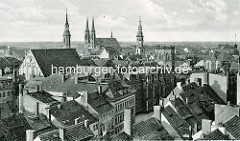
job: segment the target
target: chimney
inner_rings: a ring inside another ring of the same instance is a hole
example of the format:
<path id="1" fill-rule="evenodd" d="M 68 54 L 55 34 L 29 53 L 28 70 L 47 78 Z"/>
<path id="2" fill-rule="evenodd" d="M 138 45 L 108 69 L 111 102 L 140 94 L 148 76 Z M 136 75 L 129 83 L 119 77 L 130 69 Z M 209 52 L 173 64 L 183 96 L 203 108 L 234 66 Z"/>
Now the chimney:
<path id="1" fill-rule="evenodd" d="M 78 123 L 79 118 L 77 118 L 73 121 L 75 121 L 75 125 L 79 124 Z"/>
<path id="2" fill-rule="evenodd" d="M 229 100 L 227 103 L 227 106 L 231 106 L 231 102 Z"/>
<path id="3" fill-rule="evenodd" d="M 60 137 L 62 141 L 65 141 L 65 135 L 66 129 L 60 128 L 59 129 L 59 137 Z"/>
<path id="4" fill-rule="evenodd" d="M 98 87 L 98 93 L 101 94 L 102 94 L 102 86 L 100 84 Z"/>
<path id="5" fill-rule="evenodd" d="M 65 73 L 63 73 L 62 76 L 62 82 L 65 82 Z"/>
<path id="6" fill-rule="evenodd" d="M 35 114 L 37 117 L 39 114 L 39 102 L 36 102 L 36 108 L 35 111 L 36 109 Z"/>
<path id="7" fill-rule="evenodd" d="M 34 139 L 34 134 L 35 130 L 26 130 L 26 141 L 33 141 Z"/>
<path id="8" fill-rule="evenodd" d="M 62 105 L 60 104 L 58 104 L 58 108 L 61 109 L 62 107 Z"/>
<path id="9" fill-rule="evenodd" d="M 75 77 L 75 84 L 78 84 L 78 74 L 76 72 Z"/>
<path id="10" fill-rule="evenodd" d="M 198 130 L 198 128 L 197 130 L 198 126 L 197 123 L 194 123 L 193 135 L 194 134 L 196 134 Z"/>
<path id="11" fill-rule="evenodd" d="M 160 122 L 161 120 L 161 112 L 162 112 L 164 107 L 159 105 L 158 106 L 154 106 L 154 113 L 153 117 L 159 120 Z"/>
<path id="12" fill-rule="evenodd" d="M 177 82 L 177 89 L 178 87 L 181 91 L 182 89 L 182 82 Z"/>
<path id="13" fill-rule="evenodd" d="M 19 84 L 19 113 L 23 113 L 23 85 L 21 84 Z"/>
<path id="14" fill-rule="evenodd" d="M 84 120 L 84 124 L 85 128 L 89 128 L 89 120 L 87 119 L 88 120 Z"/>
<path id="15" fill-rule="evenodd" d="M 188 104 L 189 104 L 189 100 L 187 96 L 186 98 L 185 101 L 186 99 L 185 103 Z"/>
<path id="16" fill-rule="evenodd" d="M 190 124 L 189 129 L 189 140 L 191 140 L 192 136 L 192 128 Z"/>
<path id="17" fill-rule="evenodd" d="M 211 127 L 212 121 L 211 120 L 203 119 L 202 120 L 202 133 L 206 135 L 210 133 L 211 131 Z"/>
<path id="18" fill-rule="evenodd" d="M 41 86 L 37 85 L 37 92 L 40 92 L 40 87 Z"/>
<path id="19" fill-rule="evenodd" d="M 128 134 L 130 136 L 132 136 L 132 114 L 131 109 L 125 109 L 124 114 L 124 132 Z"/>
<path id="20" fill-rule="evenodd" d="M 164 99 L 159 99 L 159 104 L 160 106 L 164 106 Z"/>

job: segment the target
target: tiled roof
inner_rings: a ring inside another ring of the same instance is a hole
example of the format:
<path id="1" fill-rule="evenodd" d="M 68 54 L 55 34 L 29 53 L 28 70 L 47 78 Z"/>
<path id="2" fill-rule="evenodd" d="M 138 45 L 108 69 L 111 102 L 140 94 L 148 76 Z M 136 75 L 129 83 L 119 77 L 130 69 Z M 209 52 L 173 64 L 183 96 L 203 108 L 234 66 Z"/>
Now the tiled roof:
<path id="1" fill-rule="evenodd" d="M 171 140 L 173 139 L 163 127 L 160 122 L 156 119 L 155 118 L 151 118 L 144 121 L 142 121 L 134 124 L 133 127 L 133 138 L 139 140 Z"/>
<path id="2" fill-rule="evenodd" d="M 225 135 L 220 131 L 217 129 L 207 135 L 203 135 L 205 136 L 201 139 L 198 140 L 230 140 L 230 138 L 226 135 Z"/>
<path id="3" fill-rule="evenodd" d="M 188 135 L 189 133 L 189 124 L 185 121 L 182 119 L 181 118 L 172 108 L 171 106 L 166 106 L 165 108 L 164 106 L 164 111 L 162 112 L 165 117 L 173 128 L 177 131 L 180 136 L 183 137 L 184 135 Z"/>
<path id="4" fill-rule="evenodd" d="M 44 91 L 38 91 L 40 92 L 36 92 L 28 93 L 26 94 L 42 102 L 47 104 L 53 102 L 58 102 L 56 99 L 52 98 L 52 95 Z"/>
<path id="5" fill-rule="evenodd" d="M 188 98 L 188 102 L 190 105 L 196 103 L 203 111 L 208 117 L 208 118 L 212 119 L 214 116 L 214 104 L 216 103 L 223 104 L 224 102 L 209 85 L 204 85 L 204 87 L 202 87 L 198 86 L 193 83 L 182 86 L 184 92 L 180 93 L 180 95 L 184 101 L 187 97 Z"/>
<path id="6" fill-rule="evenodd" d="M 93 93 L 88 94 L 88 102 L 94 109 L 95 110 L 99 113 L 102 114 L 107 112 L 113 109 L 114 107 L 106 100 L 105 99 L 102 95 L 97 92 L 93 92 Z"/>
<path id="7" fill-rule="evenodd" d="M 22 141 L 26 140 L 26 130 L 31 129 L 31 127 L 27 121 L 22 114 L 15 114 L 17 115 L 13 115 L 0 119 L 0 140 L 3 141 L 15 141 L 19 140 Z"/>
<path id="8" fill-rule="evenodd" d="M 12 57 L 0 57 L 0 68 L 10 67 L 14 66 L 16 69 L 21 63 L 22 62 L 17 59 Z"/>
<path id="9" fill-rule="evenodd" d="M 48 80 L 47 81 L 43 83 L 43 89 L 50 92 L 50 91 L 57 92 L 62 92 L 66 93 L 66 96 L 74 97 L 76 94 L 76 92 L 86 91 L 90 93 L 91 92 L 95 92 L 93 91 L 97 90 L 97 86 L 95 85 L 90 84 L 82 83 L 75 84 L 74 79 L 74 77 L 70 77 L 69 75 L 68 79 L 64 82 L 62 82 L 62 75 L 52 75 L 46 79 Z"/>
<path id="10" fill-rule="evenodd" d="M 106 91 L 108 90 L 112 93 L 109 95 L 108 93 L 107 96 L 108 96 L 107 99 L 110 100 L 118 100 L 126 97 L 131 95 L 135 93 L 136 91 L 132 88 L 127 83 L 123 81 L 110 81 L 112 82 L 108 84 L 108 87 Z M 127 89 L 128 89 L 127 93 L 123 93 L 123 90 Z"/>
<path id="11" fill-rule="evenodd" d="M 75 66 L 80 63 L 80 58 L 76 50 L 77 49 L 33 49 L 35 50 L 31 50 L 42 72 L 45 77 L 50 75 L 52 72 L 52 65 L 55 67 L 70 67 Z"/>
<path id="12" fill-rule="evenodd" d="M 96 45 L 100 45 L 100 47 L 103 47 L 112 48 L 118 52 L 121 52 L 121 48 L 116 38 L 96 38 L 95 42 L 96 40 Z"/>
<path id="13" fill-rule="evenodd" d="M 85 128 L 83 125 L 79 124 L 77 125 L 71 126 L 66 128 L 65 137 L 66 140 L 69 141 L 87 141 L 91 139 L 94 135 L 93 134 L 90 130 Z M 59 136 L 59 130 L 57 129 L 40 135 L 38 137 L 41 139 L 39 140 L 46 141 L 61 141 L 61 138 Z"/>
<path id="14" fill-rule="evenodd" d="M 96 66 L 107 67 L 115 67 L 115 65 L 112 60 L 100 59 L 95 59 L 93 60 L 96 65 Z"/>
<path id="15" fill-rule="evenodd" d="M 234 116 L 224 123 L 224 125 L 226 128 L 227 132 L 231 134 L 236 140 L 240 140 L 240 118 L 236 115 Z"/>
<path id="16" fill-rule="evenodd" d="M 132 137 L 127 134 L 123 131 L 119 133 L 112 136 L 111 135 L 109 139 L 112 141 L 121 141 L 132 140 Z"/>
<path id="17" fill-rule="evenodd" d="M 56 129 L 56 128 L 48 119 L 45 115 L 41 114 L 40 113 L 37 117 L 35 116 L 30 116 L 26 117 L 26 113 L 24 113 L 26 118 L 26 119 L 32 128 L 34 131 L 35 129 L 34 135 L 37 136 L 43 133 L 45 133 L 52 130 Z"/>
<path id="18" fill-rule="evenodd" d="M 53 116 L 63 125 L 70 126 L 75 124 L 75 119 L 78 118 L 79 118 L 78 122 L 83 122 L 85 120 L 89 120 L 89 122 L 90 124 L 98 121 L 97 120 L 97 119 L 87 111 L 78 103 L 74 100 L 70 100 L 72 101 L 68 101 L 61 104 L 60 109 L 58 106 L 54 106 L 50 108 L 50 111 Z"/>
<path id="19" fill-rule="evenodd" d="M 10 107 L 8 103 L 0 103 L 0 109 L 1 111 L 0 118 L 3 117 L 8 116 L 12 113 L 12 109 Z"/>
<path id="20" fill-rule="evenodd" d="M 184 104 L 184 102 L 179 98 L 175 98 L 175 99 L 170 102 L 172 102 L 174 107 L 181 118 L 185 120 L 186 122 L 187 120 L 187 123 L 193 127 L 194 127 L 195 122 L 197 125 L 201 125 L 201 119 L 199 119 L 195 116 L 193 114 L 188 106 Z"/>

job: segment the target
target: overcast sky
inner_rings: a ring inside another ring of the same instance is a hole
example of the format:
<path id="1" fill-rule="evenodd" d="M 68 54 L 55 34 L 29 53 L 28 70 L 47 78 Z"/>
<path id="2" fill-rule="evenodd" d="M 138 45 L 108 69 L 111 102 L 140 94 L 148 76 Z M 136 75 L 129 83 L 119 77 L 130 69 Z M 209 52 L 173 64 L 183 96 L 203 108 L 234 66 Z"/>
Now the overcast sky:
<path id="1" fill-rule="evenodd" d="M 110 37 L 111 30 L 113 31 L 113 35 L 120 41 L 135 41 L 137 31 L 138 17 L 141 16 L 142 21 L 144 38 L 146 42 L 149 41 L 234 41 L 234 36 L 236 32 L 239 35 L 237 39 L 240 40 L 240 0 L 0 0 L 0 42 L 14 42 L 37 41 L 62 41 L 62 36 L 64 28 L 65 18 L 65 8 L 68 8 L 69 21 L 72 38 L 73 41 L 83 41 L 86 19 L 87 15 L 91 22 L 91 17 L 94 15 L 95 19 L 96 37 Z"/>

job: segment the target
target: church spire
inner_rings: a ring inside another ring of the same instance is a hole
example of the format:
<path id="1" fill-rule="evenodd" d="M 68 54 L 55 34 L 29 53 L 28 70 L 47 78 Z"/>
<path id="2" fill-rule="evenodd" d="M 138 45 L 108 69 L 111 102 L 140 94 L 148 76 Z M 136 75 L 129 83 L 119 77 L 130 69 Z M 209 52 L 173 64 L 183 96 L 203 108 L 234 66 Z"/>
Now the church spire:
<path id="1" fill-rule="evenodd" d="M 92 46 L 95 46 L 95 41 L 96 37 L 95 28 L 94 21 L 94 17 L 92 17 L 92 23 L 91 36 L 91 42 Z"/>
<path id="2" fill-rule="evenodd" d="M 87 16 L 86 25 L 85 34 L 84 39 L 85 43 L 90 43 L 90 39 L 89 28 L 88 22 L 88 18 Z"/>
<path id="3" fill-rule="evenodd" d="M 66 10 L 66 14 L 65 29 L 63 35 L 63 41 L 65 45 L 66 48 L 70 48 L 71 43 L 70 42 L 71 35 L 69 29 L 68 18 L 67 11 L 67 7 Z"/>
<path id="4" fill-rule="evenodd" d="M 136 47 L 136 54 L 140 54 L 144 56 L 145 56 L 145 49 L 143 45 L 144 39 L 143 33 L 142 30 L 141 17 L 139 17 L 139 22 L 138 29 L 136 37 L 137 44 Z"/>
<path id="5" fill-rule="evenodd" d="M 111 29 L 111 34 L 110 38 L 113 38 L 113 33 Z"/>

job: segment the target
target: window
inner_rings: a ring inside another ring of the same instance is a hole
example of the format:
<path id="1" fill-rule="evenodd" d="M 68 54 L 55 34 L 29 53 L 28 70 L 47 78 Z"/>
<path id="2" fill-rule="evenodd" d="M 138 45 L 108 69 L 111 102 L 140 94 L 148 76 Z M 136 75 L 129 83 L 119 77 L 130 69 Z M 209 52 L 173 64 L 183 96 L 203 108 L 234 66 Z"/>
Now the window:
<path id="1" fill-rule="evenodd" d="M 10 96 L 10 92 L 8 90 L 8 96 Z"/>
<path id="2" fill-rule="evenodd" d="M 3 92 L 3 97 L 5 97 L 5 92 Z"/>

